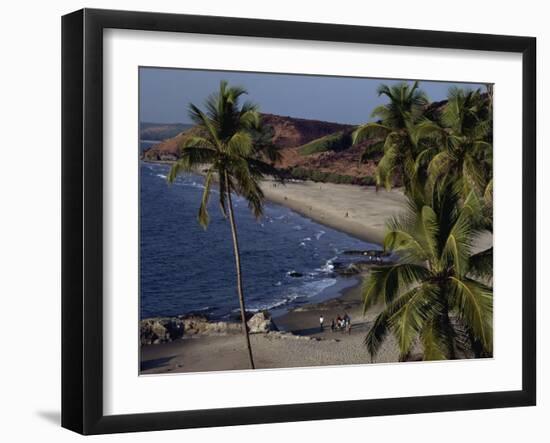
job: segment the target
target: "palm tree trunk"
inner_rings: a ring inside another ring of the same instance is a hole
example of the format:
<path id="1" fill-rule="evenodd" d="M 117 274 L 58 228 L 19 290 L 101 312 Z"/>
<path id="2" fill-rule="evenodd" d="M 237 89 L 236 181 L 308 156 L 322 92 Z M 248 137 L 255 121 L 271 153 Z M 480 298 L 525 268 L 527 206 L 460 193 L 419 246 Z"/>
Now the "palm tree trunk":
<path id="1" fill-rule="evenodd" d="M 225 182 L 227 194 L 229 219 L 230 221 L 233 243 L 234 252 L 237 276 L 237 289 L 240 305 L 242 327 L 245 337 L 251 369 L 255 369 L 247 324 L 245 304 L 242 283 L 242 279 L 240 257 L 236 225 L 234 215 L 232 202 L 231 191 L 227 174 L 225 174 Z"/>

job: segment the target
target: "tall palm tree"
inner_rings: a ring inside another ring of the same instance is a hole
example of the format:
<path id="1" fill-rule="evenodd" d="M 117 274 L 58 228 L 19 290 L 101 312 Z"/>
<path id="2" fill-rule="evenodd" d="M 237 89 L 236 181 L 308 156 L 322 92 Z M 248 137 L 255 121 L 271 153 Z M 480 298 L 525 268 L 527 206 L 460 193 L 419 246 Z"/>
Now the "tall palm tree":
<path id="1" fill-rule="evenodd" d="M 440 182 L 440 178 L 451 174 L 459 180 L 462 188 L 462 197 L 465 198 L 473 189 L 480 195 L 484 193 L 492 177 L 492 121 L 489 96 L 481 94 L 479 90 L 467 90 L 456 88 L 450 88 L 448 96 L 448 101 L 441 114 L 440 122 L 425 120 L 417 124 L 414 131 L 415 142 L 428 141 L 423 151 L 418 154 L 417 167 L 420 159 L 426 160 L 428 180 L 431 184 Z"/>
<path id="2" fill-rule="evenodd" d="M 266 175 L 276 175 L 277 171 L 269 161 L 277 157 L 271 145 L 261 138 L 262 130 L 259 113 L 256 106 L 249 102 L 239 103 L 242 96 L 248 92 L 240 87 L 229 87 L 226 81 L 221 81 L 218 93 L 211 95 L 205 102 L 205 112 L 193 104 L 189 105 L 189 115 L 202 135 L 191 137 L 184 142 L 179 160 L 172 165 L 168 178 L 170 184 L 181 173 L 205 170 L 204 189 L 198 213 L 198 221 L 206 229 L 209 223 L 208 204 L 212 188 L 217 183 L 219 194 L 219 203 L 223 216 L 229 219 L 231 228 L 237 280 L 237 291 L 240 307 L 241 321 L 251 368 L 255 368 L 247 324 L 238 236 L 232 197 L 232 193 L 243 196 L 247 201 L 250 209 L 256 218 L 262 216 L 264 195 L 260 187 L 260 180 Z"/>
<path id="3" fill-rule="evenodd" d="M 419 85 L 416 80 L 412 86 L 407 82 L 403 82 L 390 86 L 384 84 L 380 85 L 377 91 L 379 96 L 384 95 L 389 99 L 389 103 L 376 107 L 373 111 L 371 116 L 380 119 L 376 122 L 367 123 L 358 127 L 353 135 L 353 144 L 359 143 L 366 139 L 381 139 L 380 144 L 383 150 L 383 155 L 377 167 L 376 174 L 377 186 L 384 186 L 388 189 L 392 187 L 392 180 L 395 173 L 401 173 L 407 191 L 413 185 L 411 178 L 414 172 L 414 161 L 416 157 L 416 147 L 411 134 L 415 124 L 421 117 L 428 102 L 425 93 L 419 89 Z"/>
<path id="4" fill-rule="evenodd" d="M 374 357 L 386 335 L 391 332 L 396 338 L 399 348 L 401 360 L 405 360 L 409 355 L 415 340 L 419 339 L 423 347 L 424 360 L 455 359 L 461 343 L 457 335 L 469 339 L 469 348 L 478 356 L 492 355 L 492 311 L 493 307 L 492 288 L 488 285 L 492 274 L 492 249 L 472 254 L 472 243 L 479 232 L 475 220 L 479 213 L 480 200 L 472 192 L 463 204 L 459 204 L 459 193 L 454 182 L 449 180 L 432 194 L 430 201 L 421 202 L 409 198 L 408 210 L 405 214 L 390 221 L 384 243 L 385 249 L 397 254 L 401 259 L 395 264 L 374 269 L 364 285 L 364 303 L 365 311 L 375 304 L 384 303 L 384 309 L 377 317 L 365 340 L 368 351 Z"/>

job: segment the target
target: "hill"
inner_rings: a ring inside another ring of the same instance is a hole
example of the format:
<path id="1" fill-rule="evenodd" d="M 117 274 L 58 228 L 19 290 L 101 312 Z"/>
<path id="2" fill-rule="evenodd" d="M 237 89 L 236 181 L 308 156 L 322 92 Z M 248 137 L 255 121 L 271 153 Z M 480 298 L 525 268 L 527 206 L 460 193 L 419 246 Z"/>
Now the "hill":
<path id="1" fill-rule="evenodd" d="M 352 133 L 357 126 L 338 123 L 269 114 L 262 114 L 263 124 L 270 127 L 273 133 L 272 142 L 280 151 L 282 159 L 278 166 L 288 177 L 335 183 L 372 184 L 375 166 L 375 161 L 360 162 L 361 156 L 365 148 L 370 142 L 352 146 Z M 142 158 L 147 161 L 172 161 L 177 160 L 179 153 L 179 147 L 188 138 L 197 134 L 197 127 L 192 127 L 156 144 L 143 152 Z"/>
<path id="2" fill-rule="evenodd" d="M 161 141 L 173 137 L 182 132 L 192 127 L 192 124 L 174 123 L 158 123 L 144 122 L 140 124 L 140 140 L 156 140 Z"/>
<path id="3" fill-rule="evenodd" d="M 273 132 L 272 142 L 281 152 L 285 157 L 285 151 L 299 147 L 312 141 L 343 130 L 350 131 L 354 126 L 344 124 L 282 116 L 271 114 L 262 114 L 262 118 L 263 124 L 271 127 Z M 195 127 L 192 127 L 153 146 L 144 152 L 143 158 L 148 161 L 172 161 L 178 158 L 179 152 L 178 146 L 188 137 L 197 134 Z M 290 160 L 290 164 L 294 163 Z"/>

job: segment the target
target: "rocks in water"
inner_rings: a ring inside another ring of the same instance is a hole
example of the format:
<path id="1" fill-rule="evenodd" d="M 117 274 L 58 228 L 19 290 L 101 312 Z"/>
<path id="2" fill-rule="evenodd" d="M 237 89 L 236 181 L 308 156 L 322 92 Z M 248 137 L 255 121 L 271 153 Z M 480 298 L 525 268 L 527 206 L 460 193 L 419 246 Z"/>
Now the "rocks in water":
<path id="1" fill-rule="evenodd" d="M 247 322 L 249 333 L 265 333 L 278 330 L 267 311 L 256 312 Z"/>
<path id="2" fill-rule="evenodd" d="M 391 254 L 382 250 L 347 250 L 343 252 L 343 254 L 348 255 L 359 255 L 376 258 L 389 257 Z"/>
<path id="3" fill-rule="evenodd" d="M 365 251 L 359 251 L 352 250 L 348 251 L 344 251 L 344 254 L 351 255 L 360 255 L 366 258 L 365 259 L 346 264 L 341 262 L 335 262 L 333 270 L 335 273 L 341 276 L 353 276 L 367 271 L 374 266 L 376 267 L 392 265 L 394 261 L 391 256 L 391 254 L 383 251 L 373 251 L 369 250 Z"/>
<path id="4" fill-rule="evenodd" d="M 286 274 L 290 277 L 298 278 L 303 277 L 303 273 L 302 273 L 295 271 L 290 271 Z"/>
<path id="5" fill-rule="evenodd" d="M 334 268 L 334 272 L 342 276 L 351 276 L 359 274 L 367 271 L 374 266 L 377 266 L 390 264 L 390 262 L 372 261 L 359 261 L 346 265 L 340 264 Z"/>

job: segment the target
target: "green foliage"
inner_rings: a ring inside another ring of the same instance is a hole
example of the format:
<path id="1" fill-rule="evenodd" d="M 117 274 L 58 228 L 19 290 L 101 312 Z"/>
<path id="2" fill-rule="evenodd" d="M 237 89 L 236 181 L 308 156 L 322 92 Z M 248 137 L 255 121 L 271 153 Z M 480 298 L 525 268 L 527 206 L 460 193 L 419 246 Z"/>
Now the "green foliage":
<path id="1" fill-rule="evenodd" d="M 224 216 L 229 215 L 236 266 L 237 290 L 240 305 L 241 315 L 251 368 L 255 369 L 246 320 L 246 311 L 243 290 L 238 239 L 232 201 L 232 192 L 244 197 L 255 217 L 261 217 L 263 210 L 264 195 L 259 183 L 266 175 L 279 176 L 273 164 L 277 156 L 271 143 L 269 128 L 263 128 L 257 107 L 249 102 L 239 103 L 246 90 L 239 87 L 229 87 L 226 81 L 221 81 L 218 94 L 212 94 L 205 102 L 205 112 L 193 104 L 189 104 L 189 115 L 198 128 L 197 134 L 184 139 L 181 146 L 181 158 L 173 164 L 167 179 L 171 184 L 179 173 L 207 169 L 205 183 L 198 214 L 198 221 L 206 229 L 209 223 L 208 204 L 212 189 L 217 180 L 220 207 Z"/>
<path id="2" fill-rule="evenodd" d="M 380 119 L 375 123 L 367 123 L 358 127 L 353 135 L 353 143 L 359 143 L 365 140 L 376 140 L 376 149 L 382 151 L 383 155 L 378 164 L 376 174 L 377 186 L 385 186 L 388 190 L 392 187 L 395 175 L 402 176 L 407 192 L 414 186 L 410 183 L 414 178 L 414 163 L 416 156 L 416 147 L 411 135 L 411 128 L 420 119 L 428 101 L 426 95 L 418 88 L 418 81 L 411 84 L 402 82 L 392 86 L 381 84 L 377 94 L 385 96 L 390 100 L 387 104 L 376 107 L 371 115 Z M 363 159 L 369 159 L 370 152 L 363 153 Z"/>
<path id="3" fill-rule="evenodd" d="M 463 199 L 474 189 L 479 195 L 483 194 L 492 179 L 492 115 L 489 98 L 476 91 L 451 88 L 448 97 L 448 101 L 440 114 L 439 121 L 424 120 L 415 126 L 413 133 L 413 137 L 422 150 L 419 156 L 423 157 L 424 163 L 420 166 L 425 168 L 428 186 L 432 186 L 442 178 L 451 175 L 461 189 Z"/>
<path id="4" fill-rule="evenodd" d="M 302 167 L 295 167 L 287 170 L 285 175 L 290 178 L 300 180 L 309 180 L 324 183 L 349 184 L 367 186 L 371 186 L 375 184 L 375 179 L 370 176 L 356 177 L 337 173 L 320 171 L 315 169 L 309 169 Z"/>
<path id="5" fill-rule="evenodd" d="M 353 144 L 366 140 L 371 141 L 362 157 L 362 161 L 373 159 L 382 153 L 376 172 L 377 185 L 391 188 L 400 176 L 407 194 L 411 195 L 419 191 L 415 188 L 423 189 L 426 184 L 432 187 L 443 178 L 454 180 L 462 189 L 461 194 L 463 199 L 473 190 L 482 195 L 492 178 L 492 86 L 488 85 L 487 94 L 482 94 L 480 90 L 473 91 L 454 88 L 449 89 L 447 104 L 442 102 L 428 106 L 427 98 L 418 88 L 417 81 L 412 86 L 405 82 L 393 86 L 381 85 L 378 94 L 386 96 L 390 102 L 375 109 L 372 114 L 379 121 L 359 126 L 353 134 Z"/>
<path id="6" fill-rule="evenodd" d="M 384 141 L 377 141 L 376 142 L 368 143 L 365 147 L 360 159 L 362 162 L 373 161 L 379 161 L 382 156 L 383 156 L 384 152 Z"/>
<path id="7" fill-rule="evenodd" d="M 266 175 L 279 175 L 271 162 L 276 156 L 272 151 L 272 145 L 266 140 L 270 129 L 262 127 L 259 113 L 256 106 L 249 102 L 239 103 L 240 97 L 246 93 L 245 89 L 238 87 L 230 87 L 222 80 L 218 93 L 210 96 L 205 103 L 206 111 L 203 111 L 193 104 L 189 105 L 189 116 L 197 126 L 199 135 L 185 138 L 181 147 L 181 158 L 173 164 L 168 177 L 169 182 L 173 182 L 178 174 L 207 168 L 205 184 L 198 215 L 198 219 L 201 225 L 206 228 L 209 221 L 207 202 L 216 176 L 219 193 L 219 201 L 222 212 L 226 216 L 227 202 L 232 191 L 242 195 L 248 202 L 250 208 L 257 218 L 262 214 L 264 195 L 260 187 L 260 180 Z"/>
<path id="8" fill-rule="evenodd" d="M 352 137 L 349 131 L 338 131 L 338 132 L 319 138 L 301 146 L 299 149 L 300 154 L 305 156 L 320 152 L 333 151 L 339 151 L 347 149 L 352 145 Z"/>
<path id="9" fill-rule="evenodd" d="M 474 193 L 461 206 L 459 192 L 453 180 L 447 180 L 425 197 L 409 197 L 408 210 L 403 216 L 390 220 L 384 243 L 385 250 L 399 255 L 400 259 L 396 264 L 373 269 L 363 288 L 364 306 L 366 311 L 375 304 L 382 303 L 384 307 L 365 338 L 365 343 L 370 354 L 374 357 L 388 332 L 394 335 L 400 347 L 400 359 L 406 359 L 416 339 L 422 343 L 426 360 L 455 358 L 460 345 L 456 339 L 458 332 L 450 317 L 456 318 L 468 333 L 472 349 L 479 347 L 482 355 L 489 356 L 492 352 L 492 315 L 493 309 L 492 288 L 487 285 L 487 276 L 492 274 L 492 249 L 476 254 L 471 253 L 473 240 L 480 232 L 478 219 L 477 199 Z"/>

